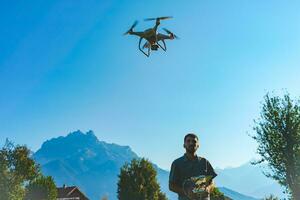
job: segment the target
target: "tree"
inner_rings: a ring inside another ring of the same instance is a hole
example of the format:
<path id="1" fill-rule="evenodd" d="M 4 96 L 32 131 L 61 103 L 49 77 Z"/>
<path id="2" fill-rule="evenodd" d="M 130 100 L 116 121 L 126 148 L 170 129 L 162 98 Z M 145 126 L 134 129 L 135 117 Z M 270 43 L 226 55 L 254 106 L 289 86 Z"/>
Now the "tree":
<path id="1" fill-rule="evenodd" d="M 47 177 L 41 175 L 41 176 L 30 182 L 26 187 L 26 191 L 25 200 L 56 200 L 57 196 L 57 189 L 55 184 L 51 176 L 47 176 Z"/>
<path id="2" fill-rule="evenodd" d="M 26 200 L 55 200 L 57 191 L 52 177 L 44 177 L 41 173 L 39 167 L 31 157 L 31 152 L 26 146 L 22 145 L 15 145 L 7 139 L 5 144 L 0 150 L 0 200 L 24 200 L 24 196 Z"/>
<path id="3" fill-rule="evenodd" d="M 216 187 L 214 187 L 213 190 L 210 195 L 210 199 L 213 200 L 229 200 L 231 199 L 227 197 Z"/>
<path id="4" fill-rule="evenodd" d="M 271 195 L 263 199 L 266 200 L 278 200 L 280 199 L 274 196 L 275 195 Z"/>
<path id="5" fill-rule="evenodd" d="M 298 200 L 300 199 L 300 105 L 299 100 L 295 101 L 290 98 L 289 94 L 285 94 L 283 98 L 276 96 L 270 97 L 268 93 L 265 97 L 261 113 L 261 117 L 257 122 L 256 120 L 254 129 L 256 133 L 253 137 L 258 143 L 258 147 L 257 152 L 262 158 L 254 164 L 258 164 L 266 161 L 271 171 L 269 173 L 265 172 L 265 175 L 272 178 L 286 188 L 286 192 L 288 192 L 293 199 Z"/>
<path id="6" fill-rule="evenodd" d="M 37 177 L 39 173 L 39 169 L 37 164 L 30 157 L 30 150 L 25 146 L 18 145 L 14 145 L 9 141 L 7 139 L 5 144 L 0 150 L 0 199 L 11 200 L 22 200 L 24 196 L 25 192 L 24 186 L 26 182 L 33 180 Z"/>
<path id="7" fill-rule="evenodd" d="M 121 168 L 119 177 L 118 186 L 118 199 L 121 200 L 135 199 L 136 200 L 167 200 L 165 194 L 161 192 L 160 187 L 157 181 L 156 177 L 157 173 L 152 164 L 146 159 L 142 158 L 143 159 L 133 159 L 129 164 L 127 163 Z"/>

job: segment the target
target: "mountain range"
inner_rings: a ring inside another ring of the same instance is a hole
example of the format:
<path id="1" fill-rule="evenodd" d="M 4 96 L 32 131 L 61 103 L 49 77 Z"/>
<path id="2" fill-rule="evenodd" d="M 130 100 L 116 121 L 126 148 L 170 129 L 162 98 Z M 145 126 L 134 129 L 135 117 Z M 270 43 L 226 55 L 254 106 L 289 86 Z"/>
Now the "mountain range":
<path id="1" fill-rule="evenodd" d="M 76 185 L 92 200 L 97 200 L 106 195 L 111 200 L 117 200 L 117 185 L 119 170 L 126 162 L 130 162 L 134 158 L 140 158 L 137 154 L 133 152 L 129 146 L 123 146 L 112 143 L 107 143 L 103 141 L 99 141 L 95 134 L 91 131 L 84 133 L 78 130 L 67 135 L 45 141 L 39 150 L 35 152 L 33 156 L 36 162 L 40 164 L 42 171 L 45 175 L 49 175 L 53 177 L 57 186 L 68 185 Z M 219 188 L 225 195 L 235 200 L 254 200 L 258 198 L 251 197 L 252 192 L 263 190 L 269 184 L 264 184 L 266 180 L 252 175 L 260 172 L 251 165 L 246 165 L 239 168 L 234 168 L 221 170 L 217 169 L 218 177 L 216 180 L 218 186 L 223 186 Z M 168 182 L 169 172 L 158 167 L 157 165 L 153 164 L 158 174 L 158 180 L 161 186 L 162 191 L 166 193 L 169 200 L 177 200 L 177 195 L 169 191 L 168 186 Z M 265 196 L 261 193 L 257 193 L 260 197 Z M 276 188 L 276 192 L 281 191 Z M 269 194 L 268 190 L 264 194 Z M 248 170 L 252 171 L 249 175 Z M 248 194 L 246 196 L 240 193 Z M 239 193 L 234 191 L 239 191 Z"/>
<path id="2" fill-rule="evenodd" d="M 235 191 L 238 191 L 243 194 L 258 198 L 268 196 L 271 194 L 281 198 L 285 198 L 287 196 L 282 192 L 283 190 L 278 183 L 271 179 L 266 177 L 262 172 L 268 169 L 266 165 L 261 166 L 253 165 L 249 162 L 238 167 L 221 169 L 215 169 L 218 175 L 215 180 L 218 186 L 223 187 L 229 188 Z"/>

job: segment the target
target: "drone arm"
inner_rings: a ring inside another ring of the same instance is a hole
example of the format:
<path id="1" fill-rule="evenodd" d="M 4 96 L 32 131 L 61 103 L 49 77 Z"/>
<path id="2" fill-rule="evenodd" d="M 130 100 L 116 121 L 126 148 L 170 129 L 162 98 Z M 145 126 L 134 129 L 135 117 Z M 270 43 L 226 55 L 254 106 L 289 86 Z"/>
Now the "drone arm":
<path id="1" fill-rule="evenodd" d="M 159 24 L 160 26 L 160 21 L 158 21 L 160 20 L 156 21 L 156 23 L 153 29 L 156 31 L 157 31 Z"/>
<path id="2" fill-rule="evenodd" d="M 138 44 L 139 49 L 142 53 L 148 57 L 149 57 L 150 51 L 149 53 L 149 48 L 148 50 L 148 54 L 145 53 L 141 48 L 141 42 L 143 38 L 141 37 L 139 41 L 139 46 Z"/>
<path id="3" fill-rule="evenodd" d="M 135 35 L 139 37 L 143 37 L 144 33 L 145 32 L 132 32 L 134 31 L 128 33 L 131 35 Z"/>

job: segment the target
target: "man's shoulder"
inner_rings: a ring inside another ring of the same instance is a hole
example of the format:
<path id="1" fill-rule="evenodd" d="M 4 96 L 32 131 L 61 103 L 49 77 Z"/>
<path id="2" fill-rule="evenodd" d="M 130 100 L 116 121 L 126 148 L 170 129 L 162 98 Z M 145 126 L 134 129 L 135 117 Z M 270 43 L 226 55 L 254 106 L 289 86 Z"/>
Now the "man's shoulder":
<path id="1" fill-rule="evenodd" d="M 187 161 L 187 159 L 185 155 L 182 156 L 174 160 L 173 163 L 177 164 L 175 163 L 181 163 L 185 161 Z M 198 160 L 201 161 L 207 161 L 207 162 L 209 161 L 205 158 L 200 156 L 197 156 Z"/>
<path id="2" fill-rule="evenodd" d="M 197 156 L 199 161 L 208 161 L 206 158 L 199 156 Z"/>
<path id="3" fill-rule="evenodd" d="M 198 156 L 198 162 L 199 162 L 206 165 L 207 164 L 209 163 L 210 165 L 210 163 L 206 158 Z"/>
<path id="4" fill-rule="evenodd" d="M 183 163 L 185 160 L 185 156 L 184 155 L 178 158 L 173 161 L 173 165 L 174 163 L 175 165 Z"/>

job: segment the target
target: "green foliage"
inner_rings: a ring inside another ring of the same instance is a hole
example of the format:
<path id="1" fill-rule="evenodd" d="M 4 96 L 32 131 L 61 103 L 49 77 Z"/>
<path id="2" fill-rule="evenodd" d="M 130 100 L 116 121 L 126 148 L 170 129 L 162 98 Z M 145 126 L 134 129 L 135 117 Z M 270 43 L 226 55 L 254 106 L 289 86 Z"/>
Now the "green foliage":
<path id="1" fill-rule="evenodd" d="M 4 146 L 0 150 L 0 199 L 11 200 L 22 200 L 24 196 L 25 192 L 24 186 L 26 182 L 30 181 L 37 177 L 39 173 L 39 167 L 35 164 L 34 160 L 30 158 L 30 150 L 25 146 L 18 145 L 14 146 L 12 143 L 7 140 Z"/>
<path id="2" fill-rule="evenodd" d="M 257 151 L 260 155 L 262 159 L 255 163 L 256 164 L 261 163 L 266 161 L 272 173 L 264 173 L 268 176 L 279 182 L 294 199 L 300 199 L 300 112 L 299 101 L 294 102 L 287 93 L 283 98 L 277 96 L 271 97 L 268 95 L 265 96 L 265 101 L 262 108 L 261 114 L 261 118 L 256 122 L 256 126 L 254 128 L 256 135 L 252 137 L 257 141 L 259 145 Z"/>
<path id="3" fill-rule="evenodd" d="M 263 199 L 266 200 L 278 200 L 280 199 L 272 195 L 269 196 Z"/>
<path id="4" fill-rule="evenodd" d="M 156 171 L 152 165 L 149 161 L 143 158 L 144 159 L 133 159 L 130 164 L 126 164 L 121 168 L 119 177 L 118 186 L 118 200 L 128 200 L 130 199 L 135 200 L 167 200 L 165 194 L 161 192 L 160 187 L 157 181 L 156 176 Z"/>
<path id="5" fill-rule="evenodd" d="M 57 196 L 57 191 L 56 186 L 52 178 L 53 177 L 47 176 L 48 177 L 41 176 L 36 179 L 30 182 L 26 188 L 26 191 L 25 200 L 56 200 Z"/>
<path id="6" fill-rule="evenodd" d="M 210 199 L 213 200 L 230 200 L 230 198 L 226 197 L 218 188 L 214 187 L 212 192 L 210 194 Z"/>
<path id="7" fill-rule="evenodd" d="M 24 198 L 27 200 L 55 200 L 57 195 L 57 190 L 52 178 L 50 177 L 43 177 L 40 171 L 38 166 L 35 162 L 30 156 L 31 156 L 30 150 L 26 146 L 18 145 L 14 145 L 9 141 L 7 140 L 4 146 L 0 150 L 0 200 L 23 200 Z"/>

